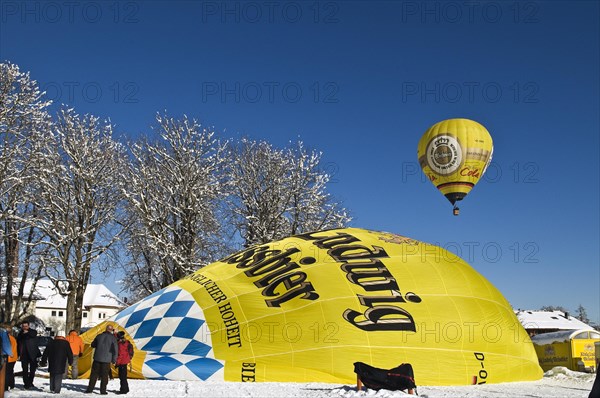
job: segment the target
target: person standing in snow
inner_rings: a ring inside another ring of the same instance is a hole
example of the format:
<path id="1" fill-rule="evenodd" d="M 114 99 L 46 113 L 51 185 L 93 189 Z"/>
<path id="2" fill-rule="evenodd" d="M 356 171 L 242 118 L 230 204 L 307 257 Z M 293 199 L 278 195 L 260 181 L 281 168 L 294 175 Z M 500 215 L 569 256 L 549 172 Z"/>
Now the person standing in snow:
<path id="1" fill-rule="evenodd" d="M 48 370 L 50 374 L 50 392 L 58 394 L 61 390 L 64 371 L 67 364 L 71 364 L 73 361 L 73 356 L 69 342 L 62 335 L 57 335 L 54 339 L 49 342 L 45 350 L 41 360 L 42 366 L 48 365 Z"/>
<path id="2" fill-rule="evenodd" d="M 66 338 L 70 345 L 73 356 L 73 361 L 71 367 L 71 379 L 78 379 L 78 360 L 83 354 L 84 345 L 83 340 L 78 334 L 76 330 L 71 330 Z M 66 366 L 64 374 L 64 378 L 67 378 L 68 366 Z"/>
<path id="3" fill-rule="evenodd" d="M 116 341 L 118 342 L 119 338 L 118 339 L 118 334 L 116 329 L 113 329 L 113 335 Z M 112 366 L 111 369 L 109 372 L 109 380 L 113 380 L 114 379 L 112 370 Z"/>
<path id="4" fill-rule="evenodd" d="M 598 377 L 598 372 L 597 370 L 596 375 L 592 388 L 588 397 L 589 398 L 600 398 L 600 380 Z"/>
<path id="5" fill-rule="evenodd" d="M 89 383 L 85 393 L 92 393 L 98 378 L 100 378 L 100 392 L 103 396 L 107 394 L 106 390 L 108 382 L 111 362 L 115 365 L 118 351 L 117 342 L 113 334 L 114 327 L 110 324 L 106 326 L 106 330 L 95 338 L 91 345 L 92 348 L 95 348 L 93 357 L 93 361 Z"/>
<path id="6" fill-rule="evenodd" d="M 127 394 L 129 390 L 127 378 L 127 369 L 130 362 L 133 357 L 134 353 L 132 343 L 125 339 L 125 332 L 119 331 L 117 335 L 118 337 L 118 354 L 116 362 L 116 365 L 118 369 L 118 374 L 120 382 L 120 389 L 118 394 Z"/>
<path id="7" fill-rule="evenodd" d="M 10 324 L 5 324 L 0 327 L 6 330 L 7 334 L 11 347 L 11 354 L 7 358 L 5 379 L 4 390 L 7 391 L 15 388 L 14 369 L 15 364 L 18 356 L 17 346 L 17 342 L 14 336 L 12 336 L 12 328 Z"/>
<path id="8" fill-rule="evenodd" d="M 21 362 L 24 386 L 25 389 L 31 389 L 36 387 L 33 384 L 36 368 L 37 370 L 37 360 L 41 355 L 38 345 L 37 331 L 30 328 L 29 322 L 26 321 L 21 323 L 21 330 L 17 336 L 18 354 Z"/>
<path id="9" fill-rule="evenodd" d="M 4 328 L 0 328 L 0 398 L 4 398 L 5 386 L 6 370 L 7 368 L 8 358 L 12 353 L 12 349 L 8 333 Z"/>

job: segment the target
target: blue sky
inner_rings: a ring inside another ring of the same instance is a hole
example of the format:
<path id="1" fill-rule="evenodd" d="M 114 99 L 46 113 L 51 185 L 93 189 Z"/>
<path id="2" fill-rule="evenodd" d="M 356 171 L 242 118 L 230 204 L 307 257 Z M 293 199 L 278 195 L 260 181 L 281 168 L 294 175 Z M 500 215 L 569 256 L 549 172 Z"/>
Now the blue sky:
<path id="1" fill-rule="evenodd" d="M 499 288 L 515 308 L 534 309 L 544 305 L 561 305 L 573 310 L 582 303 L 593 320 L 600 323 L 599 198 L 599 36 L 599 2 L 516 2 L 511 1 L 483 2 L 402 1 L 394 2 L 320 2 L 122 1 L 25 2 L 0 1 L 0 59 L 10 61 L 29 71 L 54 102 L 71 104 L 81 113 L 89 112 L 111 118 L 119 134 L 132 139 L 149 128 L 157 111 L 167 110 L 171 115 L 190 115 L 213 127 L 225 138 L 248 136 L 281 145 L 299 139 L 324 153 L 324 167 L 335 175 L 331 190 L 352 211 L 354 226 L 393 232 L 440 245 L 460 255 Z M 495 143 L 494 161 L 487 174 L 461 204 L 461 217 L 452 217 L 450 203 L 421 175 L 416 158 L 417 142 L 424 131 L 435 122 L 452 117 L 473 118 L 489 128 Z"/>

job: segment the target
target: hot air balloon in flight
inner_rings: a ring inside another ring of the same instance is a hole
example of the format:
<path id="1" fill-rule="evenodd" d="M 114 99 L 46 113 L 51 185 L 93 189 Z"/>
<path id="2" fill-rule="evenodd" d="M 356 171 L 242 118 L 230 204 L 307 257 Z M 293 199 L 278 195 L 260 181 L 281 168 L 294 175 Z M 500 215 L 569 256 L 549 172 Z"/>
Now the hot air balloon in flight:
<path id="1" fill-rule="evenodd" d="M 485 127 L 479 123 L 468 119 L 457 118 L 442 121 L 435 124 L 426 131 L 421 138 L 418 145 L 418 159 L 423 171 L 436 188 L 440 190 L 453 205 L 454 215 L 459 215 L 459 210 L 455 202 L 462 200 L 471 190 L 484 174 L 492 158 L 493 150 L 493 144 L 491 136 Z"/>
<path id="2" fill-rule="evenodd" d="M 128 376 L 155 379 L 260 382 L 314 382 L 355 383 L 354 362 L 364 362 L 379 368 L 390 369 L 405 361 L 413 365 L 419 385 L 461 385 L 536 380 L 542 377 L 534 347 L 506 299 L 489 281 L 457 256 L 441 248 L 398 235 L 353 228 L 347 228 L 300 234 L 270 243 L 253 246 L 207 266 L 132 305 L 108 321 L 119 330 L 123 330 L 136 349 Z M 107 325 L 103 323 L 81 335 L 88 346 L 79 362 L 82 378 L 90 373 L 92 349 L 88 345 Z"/>

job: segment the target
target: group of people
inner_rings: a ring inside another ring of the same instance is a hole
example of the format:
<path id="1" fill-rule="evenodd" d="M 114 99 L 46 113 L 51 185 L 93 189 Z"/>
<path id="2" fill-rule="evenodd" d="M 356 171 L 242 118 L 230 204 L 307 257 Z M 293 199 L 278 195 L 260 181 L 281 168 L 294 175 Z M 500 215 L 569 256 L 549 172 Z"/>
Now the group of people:
<path id="1" fill-rule="evenodd" d="M 89 383 L 85 393 L 92 393 L 98 378 L 100 378 L 100 394 L 106 395 L 111 363 L 117 367 L 120 381 L 120 390 L 116 393 L 121 394 L 127 394 L 129 390 L 127 378 L 127 368 L 132 358 L 134 353 L 132 344 L 125 339 L 125 334 L 122 330 L 115 334 L 113 326 L 109 324 L 106 327 L 105 331 L 97 336 L 90 345 L 94 350 L 94 354 Z"/>
<path id="2" fill-rule="evenodd" d="M 70 375 L 72 379 L 78 379 L 78 358 L 83 357 L 84 345 L 82 339 L 75 330 L 71 330 L 67 337 L 58 334 L 54 339 L 49 342 L 43 354 L 40 352 L 36 330 L 30 328 L 29 322 L 23 322 L 16 338 L 12 335 L 12 327 L 8 325 L 0 325 L 0 343 L 1 347 L 0 368 L 0 398 L 4 396 L 4 391 L 15 388 L 14 367 L 17 360 L 21 361 L 24 389 L 34 389 L 34 380 L 39 358 L 41 366 L 48 366 L 48 371 L 50 375 L 50 392 L 58 394 L 62 387 L 63 378 L 67 378 L 69 366 L 71 370 Z M 116 394 L 127 394 L 129 390 L 127 379 L 127 368 L 133 357 L 133 345 L 126 339 L 123 330 L 116 333 L 112 325 L 108 325 L 105 331 L 97 336 L 90 345 L 94 350 L 93 360 L 90 378 L 86 393 L 92 393 L 99 377 L 100 379 L 100 393 L 106 395 L 111 363 L 117 367 L 120 381 L 120 389 Z"/>
<path id="3" fill-rule="evenodd" d="M 1 370 L 3 387 L 2 392 L 15 388 L 14 369 L 17 360 L 21 361 L 24 386 L 25 390 L 33 388 L 33 381 L 37 367 L 37 363 L 38 359 L 41 355 L 38 345 L 37 338 L 37 332 L 34 330 L 30 330 L 28 322 L 23 322 L 21 330 L 16 339 L 12 334 L 12 327 L 8 324 L 4 324 L 0 325 L 0 336 L 2 340 L 2 360 L 3 366 Z"/>

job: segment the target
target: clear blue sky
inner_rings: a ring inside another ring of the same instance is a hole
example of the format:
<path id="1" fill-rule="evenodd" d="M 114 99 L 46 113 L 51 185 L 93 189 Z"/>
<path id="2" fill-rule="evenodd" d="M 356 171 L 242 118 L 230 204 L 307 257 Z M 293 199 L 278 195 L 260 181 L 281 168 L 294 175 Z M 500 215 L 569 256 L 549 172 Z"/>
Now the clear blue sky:
<path id="1" fill-rule="evenodd" d="M 544 2 L 417 2 L 320 2 L 122 1 L 26 2 L 0 1 L 0 60 L 8 60 L 31 72 L 54 101 L 74 105 L 80 113 L 90 112 L 111 118 L 119 133 L 132 139 L 149 128 L 157 111 L 197 117 L 227 138 L 248 136 L 282 145 L 299 138 L 323 152 L 325 167 L 335 175 L 332 191 L 353 212 L 353 226 L 394 232 L 443 246 L 459 254 L 500 289 L 515 308 L 534 309 L 544 305 L 561 305 L 574 310 L 583 303 L 593 321 L 600 322 L 599 225 L 599 20 L 599 3 L 594 1 Z M 417 142 L 424 131 L 435 122 L 452 117 L 473 118 L 486 126 L 495 140 L 494 162 L 487 175 L 461 204 L 461 217 L 452 217 L 450 204 L 420 173 L 416 159 Z"/>

